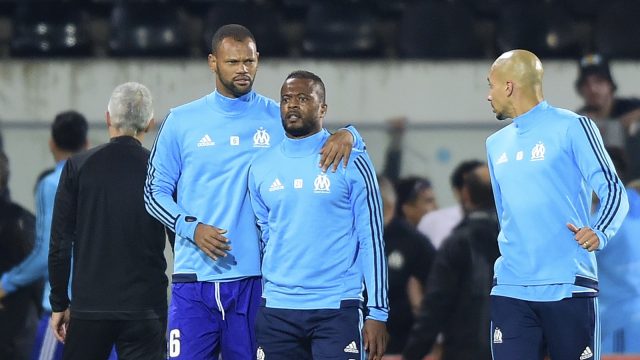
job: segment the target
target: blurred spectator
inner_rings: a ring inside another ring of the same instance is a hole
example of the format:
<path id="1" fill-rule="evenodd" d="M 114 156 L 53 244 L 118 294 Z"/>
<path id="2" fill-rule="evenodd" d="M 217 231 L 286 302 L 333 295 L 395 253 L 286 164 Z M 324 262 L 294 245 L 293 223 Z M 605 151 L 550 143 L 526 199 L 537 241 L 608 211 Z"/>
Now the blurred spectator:
<path id="1" fill-rule="evenodd" d="M 13 359 L 18 360 L 29 359 L 32 350 L 42 292 L 42 282 L 35 281 L 8 294 L 0 287 L 0 359 Z M 34 246 L 35 219 L 33 215 L 20 206 L 10 201 L 9 197 L 1 196 L 0 201 L 0 275 L 4 275 L 9 270 L 13 268 L 25 259 Z M 0 193 L 6 194 L 9 174 L 9 163 L 5 154 L 0 151 Z"/>
<path id="2" fill-rule="evenodd" d="M 51 315 L 51 307 L 49 301 L 49 291 L 47 264 L 53 206 L 59 179 L 66 160 L 74 154 L 86 149 L 88 144 L 87 140 L 88 124 L 84 116 L 76 111 L 66 111 L 56 115 L 51 128 L 51 136 L 49 143 L 51 153 L 56 163 L 54 170 L 41 178 L 36 186 L 35 204 L 36 208 L 36 229 L 35 245 L 28 257 L 5 273 L 0 280 L 0 288 L 10 293 L 15 291 L 37 280 L 45 279 L 45 287 L 44 294 L 40 293 L 40 298 L 44 312 L 41 317 L 38 328 L 34 350 L 34 357 L 45 359 L 60 359 L 62 355 L 62 344 L 57 342 L 48 326 L 49 319 Z"/>
<path id="3" fill-rule="evenodd" d="M 428 237 L 431 241 L 435 248 L 438 248 L 442 242 L 452 231 L 456 225 L 458 225 L 463 218 L 463 213 L 461 192 L 463 187 L 464 177 L 480 166 L 485 164 L 478 160 L 467 160 L 458 164 L 452 173 L 450 178 L 450 182 L 457 204 L 449 207 L 435 210 L 424 215 L 418 224 L 417 229 Z"/>
<path id="4" fill-rule="evenodd" d="M 637 239 L 640 232 L 640 194 L 637 189 L 627 186 L 627 194 L 629 202 L 629 211 L 627 216 L 618 231 L 604 249 L 596 253 L 599 275 L 600 293 L 599 298 L 602 346 L 602 354 L 621 353 L 640 353 L 640 297 L 640 278 L 637 273 L 640 268 L 640 244 Z M 626 169 L 624 154 L 620 149 L 606 148 L 620 177 L 624 182 Z"/>
<path id="5" fill-rule="evenodd" d="M 629 177 L 632 179 L 640 177 L 640 99 L 615 97 L 617 86 L 612 77 L 608 63 L 602 56 L 594 54 L 583 57 L 579 63 L 579 74 L 576 83 L 576 90 L 584 101 L 583 105 L 577 112 L 591 118 L 599 127 L 605 145 L 618 146 L 624 148 L 629 157 Z"/>
<path id="6" fill-rule="evenodd" d="M 407 360 L 421 359 L 430 352 L 438 334 L 442 332 L 444 336 L 442 360 L 491 359 L 489 336 L 490 323 L 489 300 L 493 277 L 493 265 L 499 254 L 497 238 L 499 232 L 488 168 L 482 165 L 465 177 L 461 196 L 466 215 L 464 219 L 444 242 L 438 251 L 426 284 L 426 293 L 417 319 L 403 353 Z"/>
<path id="7" fill-rule="evenodd" d="M 387 354 L 400 354 L 405 345 L 406 340 L 413 325 L 415 316 L 422 300 L 424 292 L 424 286 L 435 254 L 435 250 L 427 238 L 418 232 L 409 224 L 395 214 L 396 194 L 393 186 L 390 180 L 383 177 L 378 178 L 383 203 L 385 252 L 388 260 L 389 290 L 389 302 L 390 308 L 387 327 L 390 337 L 387 349 Z"/>
<path id="8" fill-rule="evenodd" d="M 396 207 L 396 215 L 405 220 L 415 228 L 424 215 L 437 209 L 437 204 L 431 182 L 426 178 L 415 176 L 410 176 L 399 180 L 396 185 L 397 202 Z"/>

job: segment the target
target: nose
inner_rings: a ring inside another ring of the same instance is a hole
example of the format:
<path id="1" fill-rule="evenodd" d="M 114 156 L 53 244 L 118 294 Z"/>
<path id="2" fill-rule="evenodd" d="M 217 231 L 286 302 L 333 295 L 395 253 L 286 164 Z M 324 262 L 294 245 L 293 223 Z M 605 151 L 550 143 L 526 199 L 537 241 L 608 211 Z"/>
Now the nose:
<path id="1" fill-rule="evenodd" d="M 492 100 L 492 96 L 490 95 L 487 96 L 487 101 L 491 102 Z"/>

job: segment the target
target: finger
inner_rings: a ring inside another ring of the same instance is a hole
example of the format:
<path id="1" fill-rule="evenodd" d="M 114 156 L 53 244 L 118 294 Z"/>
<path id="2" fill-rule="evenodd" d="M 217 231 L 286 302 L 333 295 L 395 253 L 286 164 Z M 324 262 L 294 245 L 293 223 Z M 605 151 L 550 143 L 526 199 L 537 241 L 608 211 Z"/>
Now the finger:
<path id="1" fill-rule="evenodd" d="M 199 246 L 200 249 L 208 256 L 215 261 L 218 260 L 218 256 L 215 255 L 212 251 L 207 248 L 203 246 Z"/>
<path id="2" fill-rule="evenodd" d="M 346 168 L 348 164 L 348 162 L 350 158 L 351 152 L 351 148 L 347 146 L 346 149 L 345 153 L 343 155 L 343 167 Z"/>
<path id="3" fill-rule="evenodd" d="M 215 227 L 212 227 L 220 234 L 225 234 L 229 231 L 228 230 Z"/>
<path id="4" fill-rule="evenodd" d="M 347 148 L 345 145 L 340 145 L 337 152 L 335 160 L 332 167 L 332 172 L 336 172 L 340 164 L 340 163 L 342 159 L 343 167 L 346 167 L 346 162 L 344 161 L 348 161 L 348 154 L 350 154 L 344 150 Z"/>
<path id="5" fill-rule="evenodd" d="M 322 166 L 323 171 L 326 171 L 330 166 L 332 164 L 336 161 L 336 157 L 338 153 L 338 151 L 337 147 L 333 146 L 329 149 L 329 150 L 323 163 Z"/>
<path id="6" fill-rule="evenodd" d="M 379 358 L 379 351 L 378 347 L 377 338 L 375 338 L 370 341 L 369 356 L 370 359 L 374 359 L 374 360 Z"/>
<path id="7" fill-rule="evenodd" d="M 573 224 L 571 223 L 567 223 L 566 225 L 569 230 L 576 234 L 578 233 L 580 229 Z"/>

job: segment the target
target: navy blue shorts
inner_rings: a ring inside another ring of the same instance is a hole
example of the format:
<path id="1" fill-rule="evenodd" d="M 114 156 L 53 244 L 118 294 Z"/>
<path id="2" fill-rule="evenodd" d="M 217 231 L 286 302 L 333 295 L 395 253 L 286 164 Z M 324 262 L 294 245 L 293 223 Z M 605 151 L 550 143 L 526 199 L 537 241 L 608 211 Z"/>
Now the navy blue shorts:
<path id="1" fill-rule="evenodd" d="M 597 297 L 582 297 L 568 298 L 558 301 L 545 302 L 529 301 L 499 296 L 491 296 L 491 336 L 492 354 L 494 360 L 542 360 L 547 354 L 553 359 L 596 360 L 600 360 L 600 342 Z"/>
<path id="2" fill-rule="evenodd" d="M 220 353 L 224 359 L 251 360 L 256 359 L 255 325 L 255 316 L 260 305 L 261 293 L 261 279 L 256 277 L 234 281 L 218 283 L 210 282 L 200 282 L 172 283 L 172 296 L 169 312 L 167 335 L 168 346 L 167 351 L 169 359 L 206 360 L 217 360 Z"/>
<path id="3" fill-rule="evenodd" d="M 339 309 L 303 310 L 281 309 L 261 307 L 256 318 L 256 333 L 258 346 L 256 359 L 275 360 L 307 359 L 346 360 L 365 359 L 363 350 L 361 333 L 363 324 L 362 312 L 358 305 L 353 306 L 344 306 Z"/>

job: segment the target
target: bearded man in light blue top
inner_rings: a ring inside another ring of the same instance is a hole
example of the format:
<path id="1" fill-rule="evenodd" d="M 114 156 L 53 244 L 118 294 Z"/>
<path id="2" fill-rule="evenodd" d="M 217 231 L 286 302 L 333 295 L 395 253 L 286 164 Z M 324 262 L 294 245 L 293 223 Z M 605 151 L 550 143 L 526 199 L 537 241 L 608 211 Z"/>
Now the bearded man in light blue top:
<path id="1" fill-rule="evenodd" d="M 281 90 L 280 112 L 286 137 L 282 143 L 254 159 L 249 172 L 249 186 L 252 203 L 260 230 L 263 250 L 262 272 L 264 281 L 263 302 L 256 319 L 256 332 L 258 344 L 258 359 L 363 359 L 367 350 L 369 359 L 380 359 L 387 343 L 386 323 L 388 312 L 387 283 L 387 266 L 384 250 L 381 200 L 374 169 L 366 152 L 354 150 L 346 168 L 334 173 L 327 173 L 316 167 L 319 157 L 318 152 L 330 134 L 322 126 L 326 110 L 324 84 L 318 76 L 306 71 L 295 71 L 288 76 Z M 368 314 L 362 330 L 361 302 L 363 285 L 366 285 Z"/>
<path id="2" fill-rule="evenodd" d="M 514 49 L 502 55 L 492 65 L 488 78 L 490 88 L 488 98 L 498 119 L 512 118 L 513 122 L 489 137 L 486 142 L 488 161 L 501 229 L 498 240 L 501 255 L 495 263 L 494 286 L 491 293 L 491 339 L 494 360 L 521 359 L 541 360 L 547 353 L 554 359 L 600 359 L 600 342 L 597 300 L 598 286 L 595 251 L 603 249 L 619 228 L 628 210 L 627 194 L 603 146 L 601 137 L 593 122 L 570 111 L 551 106 L 542 98 L 542 63 L 532 52 Z M 591 195 L 594 191 L 603 204 L 594 219 L 590 218 Z"/>
<path id="3" fill-rule="evenodd" d="M 207 96 L 171 110 L 160 130 L 150 156 L 145 193 L 145 204 L 148 212 L 176 233 L 172 296 L 168 317 L 168 354 L 171 359 L 217 360 L 220 353 L 224 359 L 255 359 L 256 349 L 253 325 L 261 294 L 259 242 L 247 187 L 247 176 L 250 163 L 254 156 L 280 143 L 284 136 L 279 119 L 279 107 L 276 102 L 252 91 L 258 63 L 258 54 L 254 38 L 250 31 L 241 25 L 224 25 L 213 36 L 209 65 L 216 78 L 216 90 Z M 337 161 L 349 156 L 352 146 L 365 147 L 354 129 L 340 131 L 325 144 L 326 166 L 337 156 Z"/>

